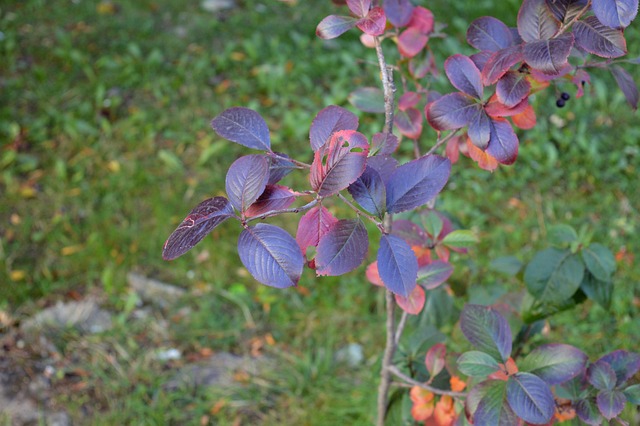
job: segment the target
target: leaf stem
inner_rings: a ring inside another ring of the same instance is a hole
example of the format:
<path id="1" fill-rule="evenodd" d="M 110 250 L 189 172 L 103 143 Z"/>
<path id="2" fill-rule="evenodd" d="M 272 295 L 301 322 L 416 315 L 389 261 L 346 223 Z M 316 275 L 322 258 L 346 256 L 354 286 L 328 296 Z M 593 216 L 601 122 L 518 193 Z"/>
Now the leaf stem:
<path id="1" fill-rule="evenodd" d="M 433 153 L 441 146 L 447 142 L 451 139 L 457 134 L 460 129 L 458 129 L 448 134 L 444 137 L 440 138 L 437 140 L 435 145 L 425 154 L 425 156 L 429 155 Z"/>
<path id="2" fill-rule="evenodd" d="M 379 228 L 382 230 L 382 225 L 381 221 L 380 221 L 374 217 L 366 213 L 360 209 L 348 200 L 345 196 L 340 193 L 337 193 L 338 197 L 353 210 L 359 215 L 363 216 L 372 222 Z"/>
<path id="3" fill-rule="evenodd" d="M 285 209 L 275 210 L 268 211 L 260 215 L 248 218 L 244 221 L 247 223 L 258 220 L 263 220 L 267 218 L 285 213 L 297 213 L 308 210 L 318 204 L 318 199 L 315 199 L 310 202 L 300 207 L 290 208 Z"/>
<path id="4" fill-rule="evenodd" d="M 273 157 L 287 161 L 291 162 L 300 168 L 305 168 L 310 169 L 312 165 L 284 156 L 272 151 L 271 150 L 268 154 Z"/>
<path id="5" fill-rule="evenodd" d="M 433 387 L 424 383 L 419 382 L 406 375 L 399 370 L 396 366 L 392 365 L 387 368 L 389 372 L 399 378 L 403 381 L 411 385 L 419 387 L 432 392 L 438 395 L 447 395 L 452 397 L 463 398 L 467 397 L 467 393 L 445 390 Z"/>

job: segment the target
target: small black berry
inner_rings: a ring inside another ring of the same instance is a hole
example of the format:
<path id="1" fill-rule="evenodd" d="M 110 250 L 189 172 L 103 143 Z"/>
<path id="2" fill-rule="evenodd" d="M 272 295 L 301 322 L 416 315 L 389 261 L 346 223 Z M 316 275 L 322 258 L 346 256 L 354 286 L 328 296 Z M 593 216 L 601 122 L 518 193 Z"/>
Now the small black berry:
<path id="1" fill-rule="evenodd" d="M 565 100 L 561 98 L 556 101 L 556 106 L 559 108 L 561 108 L 565 106 Z"/>
<path id="2" fill-rule="evenodd" d="M 561 99 L 563 99 L 565 101 L 569 100 L 571 96 L 570 95 L 569 93 L 565 92 L 561 93 Z"/>

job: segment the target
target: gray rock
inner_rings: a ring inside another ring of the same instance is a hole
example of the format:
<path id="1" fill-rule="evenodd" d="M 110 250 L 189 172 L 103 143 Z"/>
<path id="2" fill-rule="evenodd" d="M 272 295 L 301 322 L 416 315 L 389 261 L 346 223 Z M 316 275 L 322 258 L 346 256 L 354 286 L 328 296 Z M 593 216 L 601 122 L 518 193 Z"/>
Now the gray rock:
<path id="1" fill-rule="evenodd" d="M 364 357 L 362 345 L 354 343 L 351 343 L 341 348 L 336 352 L 335 357 L 336 362 L 340 363 L 344 363 L 351 367 L 355 367 L 363 363 Z"/>
<path id="2" fill-rule="evenodd" d="M 221 10 L 228 9 L 235 7 L 235 0 L 202 0 L 201 3 L 201 8 L 208 12 L 215 13 Z"/>
<path id="3" fill-rule="evenodd" d="M 33 317 L 23 322 L 21 326 L 22 331 L 26 333 L 61 330 L 67 328 L 74 328 L 83 333 L 93 334 L 105 331 L 112 327 L 112 317 L 110 313 L 100 308 L 95 300 L 89 299 L 78 302 L 71 302 L 65 303 L 59 302 L 54 306 L 46 309 L 38 313 Z"/>
<path id="4" fill-rule="evenodd" d="M 167 308 L 185 294 L 185 290 L 181 288 L 152 279 L 148 278 L 136 273 L 129 273 L 127 277 L 128 278 L 128 282 L 131 287 L 143 301 L 157 305 L 163 308 Z"/>

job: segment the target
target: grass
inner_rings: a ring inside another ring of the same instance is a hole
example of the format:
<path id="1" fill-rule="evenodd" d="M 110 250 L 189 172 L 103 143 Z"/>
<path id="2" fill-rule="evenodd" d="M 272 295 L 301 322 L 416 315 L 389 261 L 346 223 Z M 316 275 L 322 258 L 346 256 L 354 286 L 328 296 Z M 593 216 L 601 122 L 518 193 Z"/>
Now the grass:
<path id="1" fill-rule="evenodd" d="M 269 123 L 274 149 L 308 160 L 308 125 L 317 111 L 329 104 L 348 106 L 346 97 L 357 86 L 377 84 L 373 53 L 358 44 L 355 31 L 334 42 L 322 42 L 313 35 L 317 21 L 334 10 L 329 2 L 316 2 L 312 13 L 301 3 L 238 1 L 238 7 L 214 15 L 201 9 L 198 2 L 183 4 L 161 0 L 117 3 L 31 0 L 0 6 L 0 193 L 0 307 L 22 317 L 73 292 L 106 294 L 108 306 L 120 315 L 116 328 L 86 341 L 69 334 L 65 346 L 92 373 L 80 380 L 87 391 L 77 392 L 68 374 L 59 379 L 58 403 L 68 408 L 78 421 L 88 408 L 93 424 L 233 423 L 235 419 L 272 424 L 368 424 L 373 419 L 378 358 L 383 346 L 383 297 L 355 274 L 339 278 L 316 279 L 306 270 L 299 289 L 284 292 L 256 284 L 240 264 L 234 249 L 238 231 L 226 223 L 191 253 L 169 264 L 160 259 L 163 241 L 194 204 L 209 196 L 223 194 L 225 169 L 248 150 L 216 138 L 207 122 L 228 107 L 240 105 L 258 109 Z M 522 133 L 518 164 L 488 174 L 463 158 L 438 203 L 464 226 L 477 230 L 483 239 L 470 256 L 458 259 L 453 285 L 468 290 L 472 298 L 492 298 L 493 288 L 521 288 L 521 280 L 502 277 L 489 269 L 491 259 L 513 254 L 525 261 L 545 245 L 546 227 L 561 222 L 585 229 L 615 252 L 639 253 L 637 175 L 640 158 L 638 115 L 628 109 L 607 73 L 594 73 L 593 92 L 581 99 L 571 99 L 564 110 L 555 109 L 553 96 L 543 95 L 533 100 L 540 121 L 535 129 Z M 286 363 L 288 368 L 231 394 L 216 392 L 164 392 L 158 389 L 171 377 L 165 366 L 148 359 L 150 349 L 170 344 L 191 355 L 207 349 L 249 353 L 256 341 L 264 343 L 267 354 Z M 564 341 L 583 348 L 593 356 L 615 348 L 636 349 L 640 336 L 640 270 L 631 256 L 620 262 L 612 313 L 590 303 L 553 319 L 547 340 Z M 147 322 L 130 323 L 126 274 L 132 269 L 194 291 L 182 303 L 190 315 L 159 314 Z M 453 36 L 432 42 L 437 58 L 443 59 L 452 52 L 470 52 L 462 39 L 467 24 L 475 17 L 493 13 L 493 1 L 428 4 Z M 351 341 L 364 345 L 365 364 L 353 370 L 334 363 L 334 351 Z M 496 15 L 513 25 L 518 1 L 504 4 Z M 435 303 L 423 322 L 434 323 L 451 314 Z M 379 117 L 360 113 L 363 127 L 369 134 L 380 126 Z M 626 32 L 632 54 L 638 55 L 638 30 L 633 27 Z M 273 221 L 294 231 L 290 217 Z M 154 321 L 166 321 L 167 329 L 153 327 Z M 450 90 L 443 78 L 435 83 L 443 90 Z"/>

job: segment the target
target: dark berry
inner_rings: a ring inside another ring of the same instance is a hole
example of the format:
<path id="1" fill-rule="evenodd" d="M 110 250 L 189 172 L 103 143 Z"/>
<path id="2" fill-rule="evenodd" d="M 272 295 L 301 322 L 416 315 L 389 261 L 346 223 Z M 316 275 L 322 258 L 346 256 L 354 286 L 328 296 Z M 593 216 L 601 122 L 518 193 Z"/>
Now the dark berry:
<path id="1" fill-rule="evenodd" d="M 556 101 L 556 106 L 559 108 L 561 108 L 565 106 L 565 100 L 561 98 Z"/>
<path id="2" fill-rule="evenodd" d="M 566 92 L 562 92 L 560 96 L 562 100 L 567 101 L 571 98 L 570 94 Z"/>

